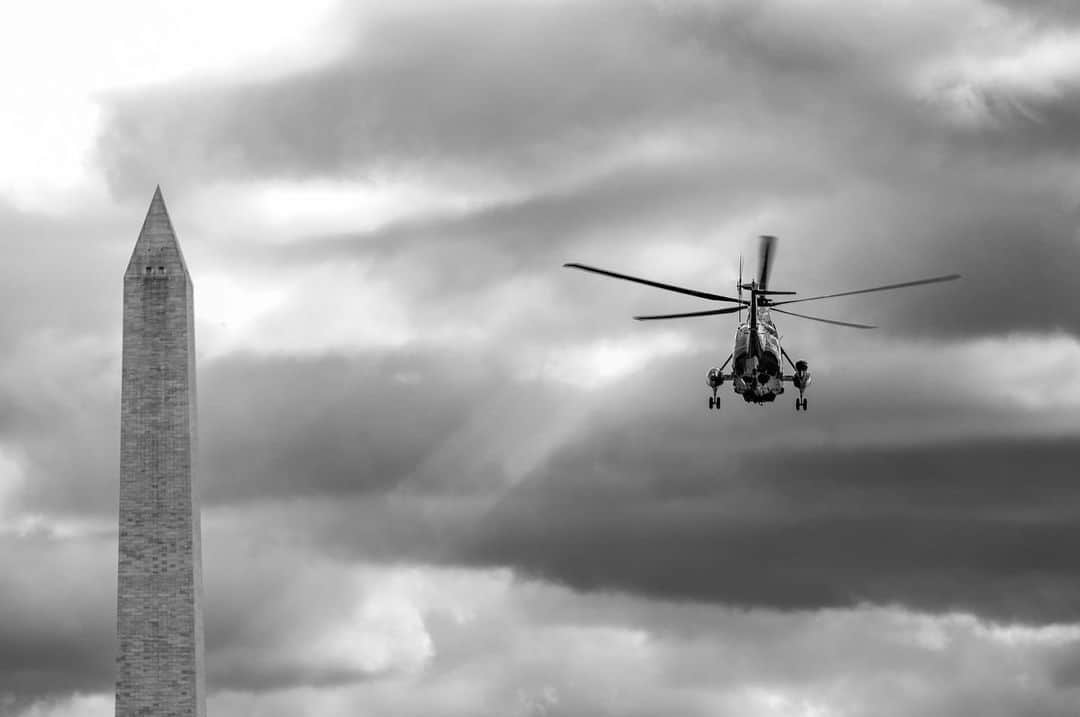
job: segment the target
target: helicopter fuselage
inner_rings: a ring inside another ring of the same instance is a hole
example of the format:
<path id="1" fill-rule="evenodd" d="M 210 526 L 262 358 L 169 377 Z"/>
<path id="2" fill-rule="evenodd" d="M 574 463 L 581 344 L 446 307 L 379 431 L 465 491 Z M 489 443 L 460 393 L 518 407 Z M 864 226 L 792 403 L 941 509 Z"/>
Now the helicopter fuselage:
<path id="1" fill-rule="evenodd" d="M 782 359 L 790 362 L 780 343 L 780 338 L 767 307 L 757 306 L 754 300 L 753 314 L 750 319 L 740 324 L 736 331 L 734 350 L 722 367 L 710 369 L 706 378 L 707 383 L 714 391 L 709 403 L 711 409 L 719 406 L 718 389 L 727 381 L 731 382 L 735 393 L 743 397 L 746 402 L 759 404 L 772 402 L 785 391 L 783 384 L 790 381 L 799 392 L 795 408 L 805 410 L 806 402 L 803 394 L 812 381 L 807 362 L 801 360 L 793 363 L 794 373 L 786 375 L 782 369 Z M 724 368 L 731 362 L 731 373 L 724 373 Z"/>
<path id="2" fill-rule="evenodd" d="M 784 393 L 783 376 L 781 368 L 782 354 L 779 335 L 767 308 L 761 307 L 757 309 L 757 320 L 743 322 L 736 330 L 732 362 L 732 381 L 735 393 L 741 395 L 746 402 L 762 403 L 774 401 L 777 396 Z"/>

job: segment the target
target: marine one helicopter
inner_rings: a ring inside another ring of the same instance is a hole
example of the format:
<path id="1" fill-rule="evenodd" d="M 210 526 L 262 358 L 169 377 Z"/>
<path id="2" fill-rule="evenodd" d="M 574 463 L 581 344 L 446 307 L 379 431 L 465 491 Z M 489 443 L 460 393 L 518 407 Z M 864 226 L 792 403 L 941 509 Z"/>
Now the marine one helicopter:
<path id="1" fill-rule="evenodd" d="M 953 274 L 826 295 L 777 301 L 770 297 L 796 295 L 794 291 L 772 290 L 768 286 L 776 237 L 763 235 L 760 240 L 758 277 L 747 283 L 743 282 L 741 256 L 736 298 L 648 280 L 577 263 L 568 263 L 563 266 L 625 280 L 713 301 L 732 303 L 736 306 L 695 312 L 661 315 L 635 316 L 638 321 L 662 320 L 739 313 L 739 323 L 732 352 L 720 367 L 709 369 L 705 382 L 713 391 L 707 402 L 710 409 L 720 409 L 719 388 L 726 382 L 731 381 L 735 392 L 748 403 L 772 403 L 784 390 L 783 383 L 790 382 L 800 392 L 794 403 L 796 411 L 808 409 L 804 394 L 812 380 L 806 360 L 793 361 L 781 345 L 779 335 L 770 312 L 836 325 L 860 329 L 872 329 L 877 327 L 867 325 L 814 317 L 779 308 L 784 305 L 956 280 L 961 275 Z M 782 358 L 794 372 L 787 374 L 782 371 Z M 748 315 L 746 322 L 741 318 L 744 308 Z M 732 368 L 729 374 L 723 371 L 730 363 Z M 744 298 L 744 291 L 749 292 L 749 301 Z"/>

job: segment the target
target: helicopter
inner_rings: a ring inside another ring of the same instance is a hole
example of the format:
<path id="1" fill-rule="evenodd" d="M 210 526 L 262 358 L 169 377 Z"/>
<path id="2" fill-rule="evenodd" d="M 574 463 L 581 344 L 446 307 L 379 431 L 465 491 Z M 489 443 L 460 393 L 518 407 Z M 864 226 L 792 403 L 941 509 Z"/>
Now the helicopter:
<path id="1" fill-rule="evenodd" d="M 763 404 L 772 402 L 784 392 L 784 383 L 791 383 L 800 394 L 795 400 L 795 411 L 809 410 L 805 393 L 812 380 L 808 362 L 804 360 L 793 361 L 780 342 L 780 337 L 771 314 L 776 313 L 834 325 L 866 330 L 877 328 L 870 325 L 826 319 L 779 308 L 791 304 L 951 281 L 961 278 L 958 273 L 819 296 L 777 300 L 771 297 L 795 296 L 797 292 L 769 289 L 769 280 L 776 241 L 776 236 L 762 235 L 759 246 L 759 262 L 757 278 L 747 283 L 743 283 L 743 266 L 740 258 L 736 298 L 653 281 L 574 262 L 563 264 L 568 267 L 713 301 L 736 304 L 725 308 L 674 314 L 635 316 L 638 321 L 664 320 L 739 313 L 739 323 L 735 336 L 734 349 L 721 366 L 712 368 L 706 374 L 706 384 L 712 391 L 707 404 L 709 409 L 720 409 L 719 389 L 726 382 L 731 382 L 735 393 L 747 403 Z M 793 373 L 784 373 L 781 360 L 786 361 Z M 747 313 L 747 321 L 741 317 L 744 309 Z M 748 292 L 749 300 L 744 298 L 744 291 Z M 723 372 L 731 364 L 730 373 Z"/>

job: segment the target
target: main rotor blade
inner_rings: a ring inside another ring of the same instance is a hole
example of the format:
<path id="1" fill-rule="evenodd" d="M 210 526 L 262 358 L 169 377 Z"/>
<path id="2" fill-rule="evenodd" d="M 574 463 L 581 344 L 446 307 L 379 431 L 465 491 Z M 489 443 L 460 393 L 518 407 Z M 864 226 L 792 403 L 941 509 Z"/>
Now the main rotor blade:
<path id="1" fill-rule="evenodd" d="M 791 365 L 792 369 L 798 370 L 794 361 L 790 357 L 786 351 L 781 345 L 781 351 L 782 355 L 787 361 Z"/>
<path id="2" fill-rule="evenodd" d="M 565 263 L 564 267 L 574 268 L 590 272 L 634 282 L 666 290 L 710 300 L 737 303 L 741 303 L 739 299 L 724 296 L 690 289 L 631 276 L 593 267 L 578 263 Z"/>
<path id="3" fill-rule="evenodd" d="M 720 309 L 695 312 L 661 315 L 635 316 L 634 319 L 640 321 L 683 318 L 730 314 L 742 310 L 743 306 L 732 307 Z"/>
<path id="4" fill-rule="evenodd" d="M 762 235 L 759 249 L 759 267 L 758 288 L 766 291 L 771 271 L 771 258 L 776 240 L 775 236 Z"/>
<path id="5" fill-rule="evenodd" d="M 833 320 L 810 316 L 775 308 L 775 306 L 771 306 L 770 310 L 775 312 L 797 317 L 816 321 L 831 324 L 862 329 L 874 329 L 878 327 L 874 326 Z"/>
<path id="6" fill-rule="evenodd" d="M 881 286 L 865 289 L 837 293 L 833 294 L 776 302 L 772 304 L 773 307 L 783 305 L 851 295 L 875 292 L 922 285 L 927 284 L 950 281 L 962 278 L 958 273 L 948 275 L 913 281 Z"/>

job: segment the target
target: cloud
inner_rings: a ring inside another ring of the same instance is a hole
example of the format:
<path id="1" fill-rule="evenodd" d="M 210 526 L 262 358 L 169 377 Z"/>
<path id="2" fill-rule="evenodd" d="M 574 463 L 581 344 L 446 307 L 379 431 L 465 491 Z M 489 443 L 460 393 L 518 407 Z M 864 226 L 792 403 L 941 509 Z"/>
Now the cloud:
<path id="1" fill-rule="evenodd" d="M 461 3 L 452 9 L 456 22 L 447 24 L 416 7 L 359 17 L 356 50 L 346 61 L 278 82 L 193 92 L 184 106 L 201 108 L 195 125 L 161 105 L 175 103 L 163 94 L 149 105 L 115 99 L 101 145 L 103 159 L 115 186 L 122 187 L 147 164 L 172 164 L 199 175 L 241 172 L 324 173 L 360 166 L 371 168 L 404 160 L 439 165 L 467 158 L 471 165 L 550 165 L 552 152 L 564 156 L 569 149 L 550 142 L 551 133 L 566 138 L 580 129 L 588 138 L 617 119 L 619 126 L 651 113 L 656 93 L 677 93 L 679 100 L 692 97 L 690 88 L 656 82 L 653 96 L 640 96 L 631 78 L 661 80 L 669 68 L 648 69 L 655 63 L 633 58 L 655 45 L 645 25 L 652 16 L 642 3 L 613 14 L 614 6 L 526 6 L 510 9 L 494 3 Z M 611 21 L 618 23 L 619 32 L 598 32 Z M 603 83 L 611 89 L 596 97 L 590 90 Z M 247 118 L 261 117 L 255 132 Z M 587 74 L 576 81 L 567 80 L 583 70 Z"/>
<path id="2" fill-rule="evenodd" d="M 115 581 L 101 578 L 115 573 L 115 539 L 84 533 L 76 537 L 60 537 L 45 531 L 31 529 L 27 532 L 2 534 L 4 579 L 0 580 L 0 706 L 7 715 L 42 698 L 61 701 L 74 692 L 95 692 L 112 681 L 115 650 Z"/>
<path id="3" fill-rule="evenodd" d="M 1065 0 L 992 0 L 994 4 L 1006 9 L 1017 19 L 1021 21 L 1033 22 L 1039 25 L 1057 29 L 1064 23 L 1080 20 L 1080 16 L 1075 5 Z"/>
<path id="4" fill-rule="evenodd" d="M 328 689 L 294 687 L 278 691 L 222 690 L 211 699 L 217 714 L 351 714 L 360 703 L 373 714 L 512 714 L 516 715 L 603 714 L 643 715 L 674 711 L 690 715 L 787 714 L 797 709 L 854 715 L 965 714 L 975 704 L 988 714 L 1065 714 L 1076 701 L 1067 688 L 1054 683 L 1055 664 L 1077 649 L 1075 625 L 1028 629 L 988 623 L 963 614 L 927 615 L 888 607 L 784 613 L 649 601 L 608 594 L 585 596 L 540 583 L 516 580 L 501 572 L 404 570 L 381 580 L 410 587 L 399 595 L 420 611 L 432 640 L 432 656 L 424 671 L 392 679 L 364 681 Z"/>
<path id="5" fill-rule="evenodd" d="M 266 174 L 289 177 L 423 171 L 426 175 L 498 181 L 574 174 L 662 137 L 688 135 L 703 140 L 770 136 L 790 151 L 804 145 L 789 131 L 832 140 L 888 111 L 902 111 L 907 98 L 889 85 L 920 50 L 932 52 L 952 39 L 936 25 L 900 12 L 887 13 L 890 32 L 872 42 L 859 39 L 866 26 L 887 22 L 851 3 L 812 11 L 746 3 L 711 8 L 695 2 L 531 3 L 511 7 L 487 2 L 462 2 L 452 7 L 453 23 L 442 22 L 421 3 L 390 10 L 356 12 L 354 52 L 338 62 L 286 78 L 195 89 L 175 86 L 133 96 L 115 95 L 105 100 L 107 119 L 99 144 L 99 159 L 118 191 L 145 184 L 148 168 L 168 165 L 176 175 L 203 180 Z M 945 14 L 961 16 L 966 3 L 951 3 Z M 819 21 L 820 33 L 801 32 L 811 21 Z"/>
<path id="6" fill-rule="evenodd" d="M 456 371 L 448 373 L 438 357 L 390 352 L 382 356 L 264 359 L 232 359 L 215 365 L 205 376 L 201 385 L 206 499 L 212 502 L 299 494 L 384 492 L 408 478 L 475 408 L 469 399 L 481 388 L 480 376 Z M 441 401 L 430 400 L 436 389 Z"/>
<path id="7" fill-rule="evenodd" d="M 331 687 L 420 672 L 431 659 L 433 647 L 423 614 L 411 601 L 412 573 L 391 567 L 351 565 L 309 552 L 280 538 L 267 544 L 266 523 L 252 523 L 250 513 L 226 517 L 211 513 L 205 560 L 207 584 L 217 587 L 206 591 L 208 679 L 215 690 L 271 691 L 300 686 Z"/>
<path id="8" fill-rule="evenodd" d="M 584 420 L 588 407 L 568 386 L 543 382 L 531 375 L 515 376 L 512 362 L 487 360 L 469 351 L 414 350 L 314 358 L 238 357 L 212 364 L 201 384 L 203 495 L 208 504 L 233 504 L 307 496 L 363 497 L 410 496 L 472 496 L 495 492 L 541 460 Z"/>
<path id="9" fill-rule="evenodd" d="M 546 286 L 558 281 L 554 267 L 571 259 L 639 266 L 646 247 L 681 243 L 697 249 L 697 262 L 681 280 L 715 282 L 720 260 L 732 268 L 743 237 L 767 230 L 783 236 L 782 268 L 801 292 L 960 271 L 966 284 L 871 302 L 893 331 L 982 335 L 1014 330 L 1077 330 L 1066 267 L 1076 257 L 1074 181 L 1055 157 L 1029 151 L 1034 143 L 1060 147 L 1057 121 L 965 128 L 952 125 L 940 83 L 997 84 L 970 74 L 993 58 L 1002 67 L 1055 41 L 1043 31 L 1013 33 L 991 8 L 955 1 L 934 21 L 893 8 L 882 17 L 846 3 L 787 15 L 774 5 L 733 4 L 717 10 L 695 3 L 571 6 L 536 4 L 508 10 L 474 2 L 458 5 L 459 23 L 435 23 L 415 8 L 358 16 L 356 51 L 339 61 L 296 76 L 206 88 L 166 87 L 108 100 L 112 119 L 100 142 L 100 159 L 119 191 L 145 185 L 154 165 L 174 166 L 182 193 L 199 196 L 232 191 L 254 177 L 273 177 L 302 194 L 310 181 L 350 185 L 361 204 L 370 196 L 418 191 L 468 196 L 457 204 L 426 200 L 413 216 L 375 208 L 360 231 L 291 231 L 284 246 L 235 228 L 229 236 L 233 255 L 263 266 L 308 267 L 304 302 L 330 292 L 312 286 L 331 268 L 346 283 L 368 282 L 379 289 L 333 298 L 401 308 L 373 331 L 403 343 L 416 337 L 400 328 L 428 316 L 463 333 L 459 315 L 483 316 L 488 292 L 524 275 Z M 566 307 L 537 305 L 520 319 L 548 322 L 567 332 Z M 1070 110 L 1068 84 L 1043 100 L 1047 117 Z M 981 23 L 992 30 L 993 41 L 961 43 Z M 802 32 L 816 18 L 829 31 Z M 332 203 L 349 211 L 346 192 Z M 896 260 L 887 272 L 882 256 Z"/>
<path id="10" fill-rule="evenodd" d="M 842 609 L 750 609 L 605 591 L 579 592 L 500 569 L 437 567 L 409 562 L 377 563 L 326 555 L 325 548 L 302 540 L 309 502 L 292 500 L 284 514 L 258 507 L 211 510 L 206 521 L 205 550 L 209 677 L 214 714 L 350 714 L 362 703 L 374 714 L 553 714 L 648 714 L 677 709 L 686 714 L 737 714 L 812 707 L 828 712 L 843 705 L 852 715 L 879 714 L 884 703 L 896 714 L 964 714 L 975 703 L 989 714 L 1063 714 L 1073 704 L 1068 675 L 1080 641 L 1076 625 L 1021 626 L 956 612 L 931 613 L 858 604 Z M 49 545 L 73 558 L 67 570 L 55 572 L 56 558 L 41 553 L 30 559 L 47 568 L 2 586 L 9 630 L 33 634 L 32 645 L 56 644 L 57 654 L 86 656 L 81 663 L 48 659 L 49 675 L 31 683 L 15 675 L 0 695 L 18 716 L 64 714 L 67 689 L 91 695 L 110 689 L 113 616 L 109 561 L 116 544 L 112 538 L 98 541 L 91 560 L 73 544 L 43 543 L 29 536 L 6 555 L 27 555 L 27 545 Z M 42 600 L 70 605 L 74 594 L 83 595 L 81 624 L 34 617 Z M 835 488 L 817 479 L 805 490 L 832 502 L 863 506 L 855 479 Z M 25 652 L 9 637 L 3 650 L 26 668 Z M 986 501 L 979 508 L 991 512 L 1009 501 Z M 70 704 L 98 705 L 98 697 L 81 697 Z M 756 548 L 759 559 L 775 553 L 765 544 Z"/>
<path id="11" fill-rule="evenodd" d="M 898 386 L 878 389 L 847 375 L 848 386 L 825 379 L 811 396 L 813 423 L 798 423 L 790 411 L 772 407 L 767 417 L 733 405 L 707 423 L 686 409 L 681 393 L 658 387 L 660 367 L 651 368 L 635 395 L 663 395 L 678 405 L 637 402 L 633 415 L 615 408 L 594 413 L 588 433 L 566 442 L 532 473 L 503 493 L 496 505 L 467 531 L 461 554 L 466 561 L 510 567 L 589 591 L 618 590 L 666 598 L 788 609 L 898 603 L 927 611 L 963 610 L 994 618 L 1039 623 L 1077 618 L 1067 597 L 1075 587 L 1078 567 L 1063 547 L 1072 543 L 1075 507 L 1070 500 L 1071 468 L 1078 460 L 1076 439 L 1068 432 L 1058 438 L 1042 437 L 1044 431 L 1060 431 L 1072 409 L 1024 408 L 1008 399 L 957 412 L 958 386 L 911 386 L 911 401 L 892 402 L 888 423 L 869 425 L 874 408 L 897 394 Z M 1027 436 L 1014 427 L 1021 414 L 1033 423 Z M 881 365 L 879 376 L 897 375 Z M 685 376 L 685 368 L 664 373 Z"/>
<path id="12" fill-rule="evenodd" d="M 52 700 L 48 699 L 38 700 L 28 707 L 21 711 L 11 711 L 17 717 L 106 717 L 115 713 L 112 697 L 94 694 L 88 695 L 78 693 L 69 698 Z M 6 704 L 0 699 L 0 707 L 12 710 L 16 709 L 17 703 L 13 702 Z"/>
<path id="13" fill-rule="evenodd" d="M 1077 261 L 1071 30 L 1059 17 L 970 0 L 948 0 L 929 14 L 901 5 L 602 1 L 341 8 L 332 33 L 308 33 L 304 22 L 273 25 L 287 37 L 330 48 L 247 72 L 233 62 L 266 35 L 254 32 L 211 80 L 153 65 L 154 86 L 106 82 L 92 173 L 97 190 L 60 201 L 23 186 L 15 206 L 0 206 L 0 296 L 10 308 L 0 320 L 0 530 L 7 554 L 0 711 L 39 717 L 101 709 L 110 688 L 113 565 L 119 361 L 119 276 L 153 185 L 162 181 L 196 281 L 208 636 L 214 714 L 435 714 L 883 714 L 1073 714 L 1076 657 L 1071 479 L 1080 391 L 1073 376 L 1079 320 L 1069 267 Z M 957 271 L 959 283 L 817 304 L 807 313 L 881 324 L 879 337 L 783 319 L 785 346 L 815 370 L 810 413 L 742 406 L 725 390 L 722 412 L 706 412 L 703 373 L 728 355 L 731 321 L 635 325 L 631 314 L 705 308 L 684 298 L 559 269 L 571 259 L 726 293 L 761 232 L 782 237 L 773 281 L 804 296 Z"/>
<path id="14" fill-rule="evenodd" d="M 83 201 L 99 202 L 106 192 L 88 158 L 102 121 L 97 94 L 154 83 L 184 81 L 210 76 L 267 76 L 316 65 L 339 51 L 341 43 L 328 19 L 333 1 L 308 2 L 301 8 L 260 8 L 253 2 L 235 2 L 226 9 L 209 2 L 190 2 L 182 8 L 159 5 L 151 12 L 133 0 L 105 0 L 92 10 L 50 0 L 13 10 L 4 28 L 0 28 L 0 80 L 9 90 L 9 101 L 0 123 L 0 148 L 6 159 L 0 170 L 0 193 L 20 206 L 50 213 Z M 57 16 L 66 19 L 63 27 L 54 26 Z M 47 34 L 56 45 L 37 40 Z M 113 43 L 103 38 L 124 38 Z"/>

